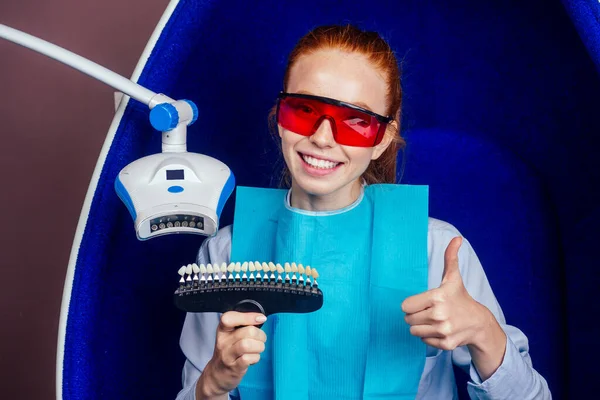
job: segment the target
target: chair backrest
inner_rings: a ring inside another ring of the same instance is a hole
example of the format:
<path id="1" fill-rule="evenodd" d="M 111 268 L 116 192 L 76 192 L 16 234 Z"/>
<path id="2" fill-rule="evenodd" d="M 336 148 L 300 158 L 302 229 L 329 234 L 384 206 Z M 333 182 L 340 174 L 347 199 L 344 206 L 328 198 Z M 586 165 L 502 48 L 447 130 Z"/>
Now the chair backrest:
<path id="1" fill-rule="evenodd" d="M 566 315 L 556 312 L 562 308 L 562 266 L 560 260 L 557 219 L 540 177 L 511 151 L 477 136 L 456 132 L 431 129 L 411 131 L 408 137 L 404 183 L 428 184 L 430 188 L 430 216 L 452 223 L 470 241 L 480 260 L 508 323 L 518 327 L 528 336 L 534 367 L 558 390 L 564 370 L 565 356 L 554 350 L 562 346 L 565 338 Z M 465 375 L 455 372 L 465 394 Z"/>

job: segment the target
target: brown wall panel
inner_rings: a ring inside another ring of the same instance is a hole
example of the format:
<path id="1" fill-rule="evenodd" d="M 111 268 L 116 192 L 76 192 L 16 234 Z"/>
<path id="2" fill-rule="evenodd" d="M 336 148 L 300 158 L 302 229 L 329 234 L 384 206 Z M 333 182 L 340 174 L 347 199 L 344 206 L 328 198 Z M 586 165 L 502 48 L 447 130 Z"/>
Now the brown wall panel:
<path id="1" fill-rule="evenodd" d="M 113 89 L 60 63 L 25 48 L 0 39 L 0 182 L 0 316 L 0 397 L 8 399 L 50 399 L 54 397 L 57 331 L 63 286 L 72 242 L 80 211 L 95 164 L 114 113 Z M 1 0 L 0 5 L 0 23 L 19 29 L 71 50 L 129 78 L 149 38 L 167 5 L 169 0 L 109 0 L 101 1 L 61 0 Z"/>

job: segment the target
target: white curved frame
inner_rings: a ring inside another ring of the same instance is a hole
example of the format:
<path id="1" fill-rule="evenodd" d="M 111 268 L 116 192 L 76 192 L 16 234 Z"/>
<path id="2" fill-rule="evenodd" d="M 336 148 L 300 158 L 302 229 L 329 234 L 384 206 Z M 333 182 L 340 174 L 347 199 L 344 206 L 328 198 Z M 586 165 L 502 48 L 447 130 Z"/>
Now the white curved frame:
<path id="1" fill-rule="evenodd" d="M 119 105 L 107 134 L 92 176 L 90 182 L 82 208 L 73 241 L 65 281 L 61 306 L 58 333 L 56 367 L 56 396 L 58 400 L 62 399 L 64 350 L 66 331 L 74 274 L 79 251 L 96 188 L 108 153 L 130 98 L 129 96 L 124 95 Z M 137 82 L 165 26 L 171 17 L 180 0 L 171 0 L 158 23 L 145 48 L 131 77 L 131 81 Z"/>

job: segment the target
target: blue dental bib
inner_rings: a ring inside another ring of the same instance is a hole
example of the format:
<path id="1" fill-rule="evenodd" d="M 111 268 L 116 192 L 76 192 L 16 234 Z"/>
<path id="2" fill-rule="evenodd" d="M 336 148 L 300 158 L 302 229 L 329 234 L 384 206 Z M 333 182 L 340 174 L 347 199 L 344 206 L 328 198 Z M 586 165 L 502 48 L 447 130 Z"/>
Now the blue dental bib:
<path id="1" fill-rule="evenodd" d="M 237 187 L 231 261 L 272 261 L 277 263 L 294 262 L 312 266 L 320 272 L 319 286 L 325 295 L 322 309 L 310 314 L 278 314 L 270 316 L 263 328 L 268 337 L 266 348 L 259 363 L 250 367 L 239 387 L 242 400 L 414 399 L 416 395 L 425 360 L 425 343 L 410 334 L 401 307 L 403 299 L 427 290 L 428 265 L 427 256 L 428 188 L 423 186 L 380 184 L 365 187 L 363 193 L 355 203 L 343 209 L 330 212 L 309 212 L 287 206 L 285 190 Z"/>

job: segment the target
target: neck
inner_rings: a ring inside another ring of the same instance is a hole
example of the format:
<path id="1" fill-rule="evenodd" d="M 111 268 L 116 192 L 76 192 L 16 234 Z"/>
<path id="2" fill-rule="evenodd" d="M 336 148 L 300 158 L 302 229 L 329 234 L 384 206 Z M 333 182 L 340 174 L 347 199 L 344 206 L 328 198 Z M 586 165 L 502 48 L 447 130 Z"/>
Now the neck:
<path id="1" fill-rule="evenodd" d="M 290 203 L 291 207 L 309 211 L 331 211 L 340 209 L 348 206 L 355 202 L 360 196 L 362 189 L 362 180 L 359 178 L 353 182 L 331 193 L 319 195 L 309 193 L 304 190 L 294 181 L 292 183 L 292 189 Z"/>

